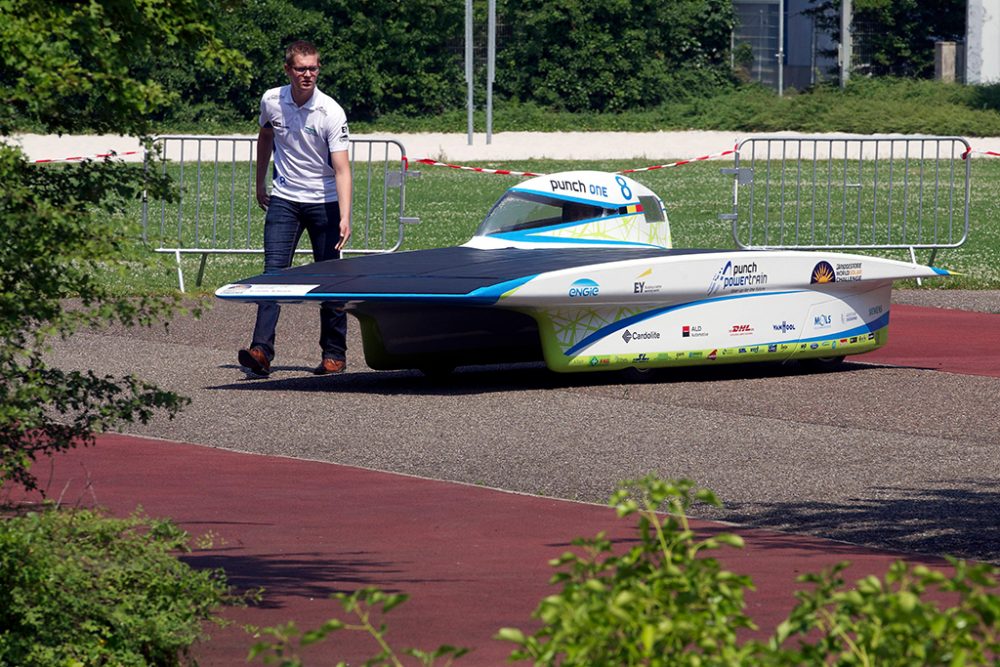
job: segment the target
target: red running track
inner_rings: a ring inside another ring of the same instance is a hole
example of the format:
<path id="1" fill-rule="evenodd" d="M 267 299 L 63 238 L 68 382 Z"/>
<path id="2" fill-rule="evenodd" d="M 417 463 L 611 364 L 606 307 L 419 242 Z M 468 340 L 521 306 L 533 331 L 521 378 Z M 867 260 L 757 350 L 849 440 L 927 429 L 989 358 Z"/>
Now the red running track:
<path id="1" fill-rule="evenodd" d="M 443 643 L 475 648 L 460 665 L 502 665 L 514 646 L 492 638 L 504 625 L 534 630 L 531 614 L 539 601 L 556 590 L 547 583 L 554 571 L 546 562 L 567 550 L 573 537 L 592 536 L 603 530 L 616 542 L 631 540 L 631 524 L 617 519 L 608 508 L 323 463 L 231 452 L 202 446 L 117 435 L 102 435 L 96 447 L 66 452 L 54 460 L 48 492 L 64 504 L 101 505 L 122 516 L 140 505 L 150 516 L 168 516 L 194 535 L 214 533 L 217 547 L 186 558 L 197 567 L 223 567 L 233 585 L 246 589 L 261 586 L 266 590 L 261 606 L 225 609 L 223 616 L 234 623 L 223 629 L 207 625 L 211 639 L 195 645 L 194 656 L 202 666 L 242 664 L 255 640 L 242 626 L 270 627 L 294 620 L 301 629 L 315 628 L 338 612 L 329 594 L 368 586 L 408 593 L 412 597 L 388 617 L 392 646 L 432 649 Z M 884 572 L 894 555 L 838 542 L 761 530 L 740 529 L 746 549 L 719 552 L 725 568 L 751 576 L 758 590 L 747 593 L 747 611 L 766 636 L 792 609 L 797 576 L 847 559 L 853 563 L 846 580 Z M 371 639 L 358 633 L 339 633 L 305 654 L 308 664 L 359 663 L 377 651 Z M 729 528 L 696 520 L 692 526 L 703 537 Z M 924 558 L 921 562 L 940 566 L 940 561 Z"/>
<path id="2" fill-rule="evenodd" d="M 936 370 L 961 374 L 1000 377 L 1000 314 L 983 313 L 902 305 L 893 305 L 890 312 L 889 340 L 885 346 L 873 352 L 848 359 L 858 361 Z"/>

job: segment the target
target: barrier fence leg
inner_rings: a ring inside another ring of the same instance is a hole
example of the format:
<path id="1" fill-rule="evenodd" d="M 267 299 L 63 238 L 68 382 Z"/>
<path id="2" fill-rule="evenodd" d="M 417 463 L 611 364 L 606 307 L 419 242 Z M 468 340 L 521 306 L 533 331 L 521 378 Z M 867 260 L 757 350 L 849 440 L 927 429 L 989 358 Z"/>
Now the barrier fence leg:
<path id="1" fill-rule="evenodd" d="M 177 272 L 179 287 L 180 292 L 186 292 L 184 283 L 183 270 L 181 260 L 181 254 L 179 250 L 175 250 L 174 254 L 177 268 Z"/>
<path id="2" fill-rule="evenodd" d="M 912 263 L 915 265 L 917 264 L 917 260 L 915 250 L 912 246 L 908 249 L 910 254 Z M 922 286 L 922 280 L 918 277 L 916 280 L 918 286 Z"/>
<path id="3" fill-rule="evenodd" d="M 200 262 L 199 269 L 196 280 L 196 287 L 200 287 L 202 285 L 203 277 L 206 265 L 208 253 L 202 253 Z"/>

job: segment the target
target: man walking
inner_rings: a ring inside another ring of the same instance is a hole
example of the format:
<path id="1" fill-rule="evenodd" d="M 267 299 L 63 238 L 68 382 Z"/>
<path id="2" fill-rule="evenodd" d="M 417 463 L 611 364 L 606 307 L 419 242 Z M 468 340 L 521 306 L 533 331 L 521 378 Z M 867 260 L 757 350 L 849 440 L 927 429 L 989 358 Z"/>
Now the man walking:
<path id="1" fill-rule="evenodd" d="M 316 46 L 299 40 L 286 49 L 284 69 L 290 84 L 267 91 L 262 97 L 257 148 L 256 201 L 266 212 L 264 231 L 265 274 L 274 273 L 289 267 L 303 230 L 309 234 L 315 262 L 337 258 L 350 237 L 352 181 L 349 153 L 349 131 L 345 113 L 339 104 L 316 87 L 320 62 Z M 251 346 L 238 352 L 239 363 L 257 375 L 268 375 L 274 355 L 275 332 L 281 306 L 272 302 L 259 302 Z M 322 360 L 313 372 L 320 375 L 343 372 L 346 366 L 346 315 L 334 302 L 322 302 L 320 311 Z M 272 152 L 274 156 L 272 191 L 268 193 L 266 179 Z"/>

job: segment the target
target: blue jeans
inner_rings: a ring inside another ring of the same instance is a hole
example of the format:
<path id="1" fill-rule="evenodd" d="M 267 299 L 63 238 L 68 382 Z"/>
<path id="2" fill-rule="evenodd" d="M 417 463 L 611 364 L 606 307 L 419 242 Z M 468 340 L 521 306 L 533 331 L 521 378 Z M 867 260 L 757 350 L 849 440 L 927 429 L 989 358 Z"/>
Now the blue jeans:
<path id="1" fill-rule="evenodd" d="M 303 231 L 309 232 L 315 262 L 340 258 L 340 253 L 336 248 L 340 235 L 340 211 L 338 202 L 318 203 L 299 203 L 272 196 L 265 216 L 264 241 L 265 274 L 273 274 L 291 266 L 294 253 Z M 321 332 L 319 341 L 324 359 L 345 359 L 346 347 L 346 316 L 337 302 L 322 302 L 320 309 Z M 275 332 L 280 313 L 280 305 L 273 302 L 259 302 L 251 347 L 260 347 L 271 361 L 274 356 Z"/>

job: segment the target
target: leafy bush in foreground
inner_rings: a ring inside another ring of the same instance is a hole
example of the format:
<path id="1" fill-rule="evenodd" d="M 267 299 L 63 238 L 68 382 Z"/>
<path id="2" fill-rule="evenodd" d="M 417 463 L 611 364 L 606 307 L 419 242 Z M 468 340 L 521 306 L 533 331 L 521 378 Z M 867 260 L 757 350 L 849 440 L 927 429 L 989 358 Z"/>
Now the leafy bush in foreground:
<path id="1" fill-rule="evenodd" d="M 265 664 L 276 664 L 282 667 L 301 667 L 304 663 L 296 650 L 325 640 L 331 633 L 342 630 L 366 633 L 374 639 L 379 649 L 378 653 L 363 664 L 368 665 L 388 665 L 394 667 L 403 667 L 400 654 L 412 656 L 424 667 L 432 667 L 438 658 L 446 658 L 446 665 L 467 653 L 468 649 L 445 645 L 431 651 L 410 648 L 397 651 L 390 646 L 385 637 L 387 629 L 384 623 L 375 626 L 373 611 L 383 616 L 408 599 L 406 594 L 390 594 L 371 587 L 361 589 L 351 594 L 335 593 L 331 597 L 339 601 L 345 613 L 350 616 L 351 620 L 330 619 L 317 629 L 301 632 L 292 621 L 280 627 L 262 629 L 262 633 L 273 637 L 274 641 L 260 641 L 251 648 L 248 660 L 260 657 Z M 348 663 L 338 662 L 338 667 Z"/>
<path id="2" fill-rule="evenodd" d="M 213 609 L 233 600 L 221 571 L 196 570 L 177 559 L 173 552 L 187 550 L 189 535 L 169 521 L 152 519 L 138 514 L 126 519 L 114 519 L 90 510 L 47 510 L 0 519 L 0 665 L 17 665 L 21 667 L 60 665 L 178 665 L 186 658 L 187 649 L 201 635 L 201 622 L 213 618 Z"/>
<path id="3" fill-rule="evenodd" d="M 755 627 L 744 611 L 743 591 L 753 586 L 749 578 L 722 569 L 716 558 L 704 557 L 704 552 L 724 546 L 743 547 L 742 537 L 726 533 L 697 541 L 686 517 L 688 508 L 696 501 L 716 505 L 720 502 L 710 490 L 696 489 L 690 481 L 671 482 L 649 477 L 633 485 L 623 485 L 610 499 L 620 517 L 638 515 L 638 543 L 619 556 L 604 535 L 573 541 L 584 553 L 568 552 L 551 563 L 561 570 L 551 581 L 562 586 L 562 592 L 543 598 L 534 615 L 544 624 L 533 636 L 507 627 L 498 636 L 520 645 L 511 658 L 532 660 L 537 665 L 564 663 L 578 665 L 615 664 L 669 665 L 743 664 L 757 647 L 754 643 L 739 645 L 736 634 L 739 629 Z M 663 517 L 656 512 L 665 503 L 669 514 Z"/>
<path id="4" fill-rule="evenodd" d="M 686 480 L 670 481 L 651 477 L 623 484 L 610 500 L 620 517 L 638 516 L 638 543 L 619 555 L 604 535 L 573 542 L 581 551 L 570 551 L 551 563 L 560 570 L 551 581 L 563 588 L 542 600 L 534 614 L 543 624 L 533 635 L 514 628 L 501 629 L 496 638 L 517 643 L 511 661 L 532 661 L 535 665 L 764 666 L 823 665 L 854 666 L 995 665 L 1000 655 L 1000 599 L 997 567 L 950 559 L 952 574 L 897 561 L 882 579 L 870 575 L 848 589 L 840 574 L 848 566 L 844 562 L 822 573 L 804 575 L 798 580 L 812 586 L 795 594 L 799 603 L 766 642 L 739 639 L 737 631 L 755 627 L 744 611 L 743 591 L 753 588 L 750 578 L 723 570 L 716 559 L 704 553 L 723 546 L 742 547 L 742 539 L 729 533 L 698 540 L 687 521 L 687 510 L 696 502 L 719 504 L 714 494 Z M 383 614 L 406 598 L 368 589 L 349 597 L 348 613 L 364 610 L 364 624 L 350 626 L 337 618 L 302 636 L 301 646 L 323 640 L 331 630 L 349 628 L 370 632 L 382 650 L 364 665 L 403 665 L 385 642 L 385 625 L 374 626 L 368 607 L 384 604 Z M 250 655 L 284 667 L 303 665 L 293 649 L 299 631 L 292 625 L 264 631 L 278 639 L 277 643 L 258 643 Z M 432 654 L 411 652 L 427 666 L 438 656 L 460 657 L 463 653 L 445 645 Z M 944 593 L 952 604 L 949 608 L 926 598 L 929 594 Z"/>

